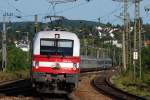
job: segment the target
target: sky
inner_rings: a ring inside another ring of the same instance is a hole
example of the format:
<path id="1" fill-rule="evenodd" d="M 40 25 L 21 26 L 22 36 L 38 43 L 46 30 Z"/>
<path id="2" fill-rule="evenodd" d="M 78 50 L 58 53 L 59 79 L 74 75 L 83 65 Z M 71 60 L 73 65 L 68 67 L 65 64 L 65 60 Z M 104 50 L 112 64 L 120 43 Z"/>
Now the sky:
<path id="1" fill-rule="evenodd" d="M 98 21 L 99 16 L 100 18 L 102 23 L 106 23 L 109 22 L 113 24 L 122 24 L 122 17 L 119 17 L 121 14 L 123 10 L 122 5 L 123 7 L 123 3 L 115 1 L 109 0 L 92 0 L 89 2 L 88 2 L 85 0 L 78 0 L 75 2 L 70 2 L 62 4 L 57 4 L 55 7 L 55 9 L 56 15 L 60 15 L 72 20 L 83 20 L 94 21 Z M 39 21 L 45 22 L 44 16 L 48 15 L 52 15 L 53 13 L 52 7 L 50 3 L 48 3 L 48 0 L 0 0 L 0 21 L 2 21 L 2 17 L 5 12 L 12 13 L 13 13 L 13 16 L 10 17 L 10 20 L 13 21 L 34 21 L 34 16 L 36 13 L 39 17 Z M 143 0 L 141 3 L 140 10 L 141 16 L 143 19 L 144 23 L 150 23 L 150 12 L 146 13 L 144 9 L 144 6 L 150 7 L 150 0 Z M 131 3 L 129 3 L 129 9 L 131 21 L 132 20 L 134 19 L 134 5 Z M 23 17 L 19 19 L 14 16 L 21 16 Z"/>

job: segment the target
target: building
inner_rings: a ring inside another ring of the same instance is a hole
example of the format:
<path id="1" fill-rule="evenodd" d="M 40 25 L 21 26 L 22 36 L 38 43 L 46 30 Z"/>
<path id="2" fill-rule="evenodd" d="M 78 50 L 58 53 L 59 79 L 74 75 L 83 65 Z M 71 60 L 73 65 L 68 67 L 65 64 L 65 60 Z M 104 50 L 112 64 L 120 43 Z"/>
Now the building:
<path id="1" fill-rule="evenodd" d="M 104 37 L 109 37 L 113 40 L 105 40 L 104 43 L 108 43 L 112 42 L 112 44 L 119 48 L 122 48 L 122 43 L 119 43 L 117 39 L 115 37 L 114 32 L 118 31 L 120 29 L 116 28 L 110 28 L 106 27 L 108 28 L 103 28 L 99 26 L 95 28 L 98 30 L 99 36 L 100 39 Z"/>
<path id="2" fill-rule="evenodd" d="M 28 42 L 24 40 L 19 40 L 21 41 L 16 41 L 14 42 L 16 47 L 21 49 L 23 51 L 28 52 L 30 49 L 29 43 Z"/>

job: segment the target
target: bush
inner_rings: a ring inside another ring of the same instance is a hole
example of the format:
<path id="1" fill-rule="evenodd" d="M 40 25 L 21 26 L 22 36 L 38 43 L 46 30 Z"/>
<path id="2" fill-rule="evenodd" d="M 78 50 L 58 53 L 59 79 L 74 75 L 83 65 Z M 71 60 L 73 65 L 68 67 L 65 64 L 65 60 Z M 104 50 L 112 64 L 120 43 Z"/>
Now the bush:
<path id="1" fill-rule="evenodd" d="M 150 47 L 144 47 L 142 50 L 142 66 L 144 66 L 147 70 L 147 68 L 150 69 Z"/>
<path id="2" fill-rule="evenodd" d="M 16 46 L 11 46 L 8 50 L 8 61 L 6 70 L 10 71 L 23 70 L 29 69 L 30 63 L 29 64 L 30 59 L 28 62 L 27 57 L 27 52 L 25 52 L 20 49 L 15 47 Z"/>

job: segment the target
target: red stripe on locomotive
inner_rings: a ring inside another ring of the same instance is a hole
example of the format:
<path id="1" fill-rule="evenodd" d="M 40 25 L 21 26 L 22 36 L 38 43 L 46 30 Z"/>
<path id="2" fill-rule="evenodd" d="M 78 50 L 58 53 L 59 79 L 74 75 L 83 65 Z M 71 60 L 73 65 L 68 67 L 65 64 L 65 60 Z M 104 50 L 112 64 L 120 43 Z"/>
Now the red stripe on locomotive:
<path id="1" fill-rule="evenodd" d="M 80 57 L 70 56 L 63 57 L 59 56 L 50 56 L 50 57 L 42 55 L 33 55 L 33 57 L 32 61 L 38 61 L 51 62 L 65 62 L 72 63 L 76 63 L 80 62 Z"/>
<path id="2" fill-rule="evenodd" d="M 33 55 L 33 60 L 31 61 L 40 62 L 47 62 L 62 63 L 67 63 L 65 64 L 70 63 L 79 63 L 80 61 L 80 57 L 66 56 L 67 57 L 55 56 L 51 56 L 49 57 L 41 55 Z M 32 72 L 44 72 L 54 74 L 64 74 L 62 73 L 71 74 L 75 74 L 80 72 L 80 69 L 79 68 L 75 68 L 74 70 L 73 66 L 67 67 L 60 67 L 60 69 L 55 70 L 51 67 L 53 66 L 46 66 L 48 67 L 40 66 L 32 66 Z"/>
<path id="3" fill-rule="evenodd" d="M 34 72 L 44 72 L 54 74 L 75 74 L 80 72 L 80 70 L 78 67 L 75 71 L 73 68 L 60 68 L 59 70 L 55 70 L 50 67 L 42 67 L 36 68 L 34 65 L 32 68 L 33 73 Z"/>

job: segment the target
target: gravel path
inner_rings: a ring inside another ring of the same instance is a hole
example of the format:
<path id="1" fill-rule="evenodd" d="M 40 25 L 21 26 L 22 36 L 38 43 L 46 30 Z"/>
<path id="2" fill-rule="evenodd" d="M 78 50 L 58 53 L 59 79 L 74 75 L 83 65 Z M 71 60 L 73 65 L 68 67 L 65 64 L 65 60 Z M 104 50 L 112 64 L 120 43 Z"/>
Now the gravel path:
<path id="1" fill-rule="evenodd" d="M 90 75 L 82 77 L 80 82 L 79 85 L 78 89 L 75 91 L 75 94 L 78 98 L 78 100 L 113 100 L 111 98 L 102 94 L 101 94 L 94 89 L 91 85 L 91 80 L 96 76 L 94 75 Z"/>

